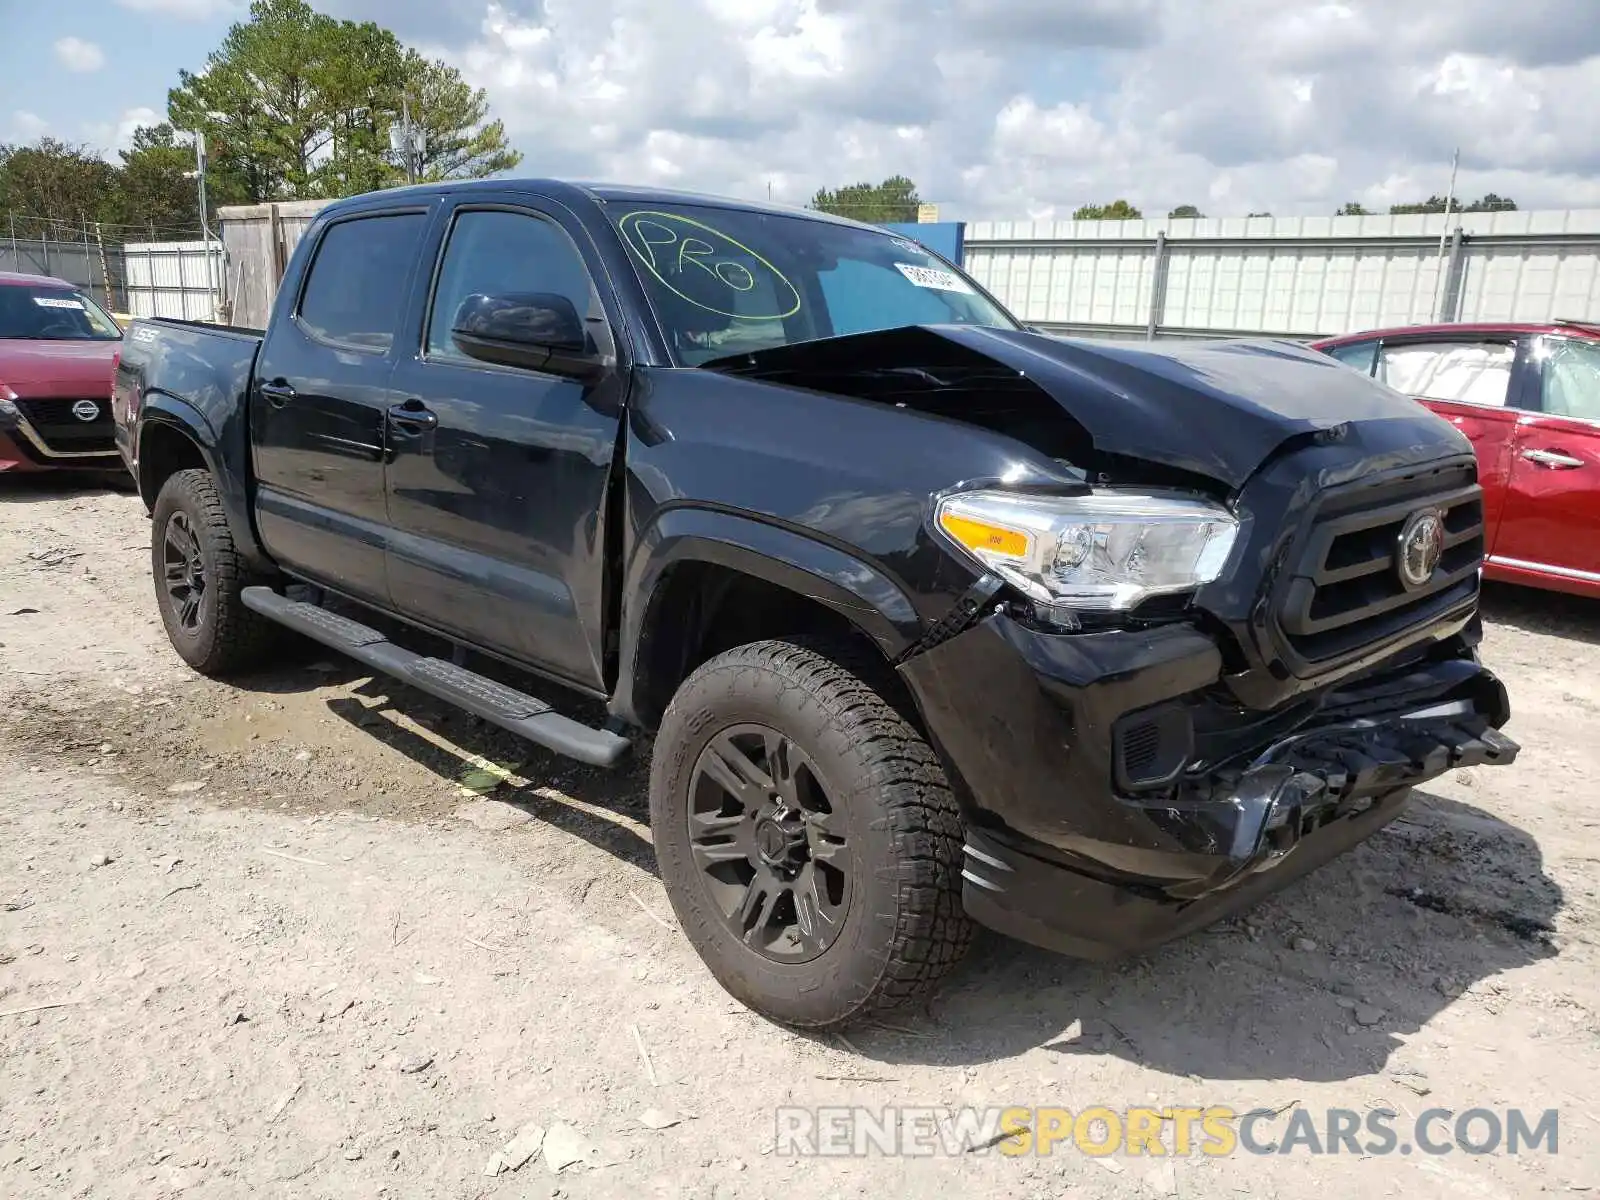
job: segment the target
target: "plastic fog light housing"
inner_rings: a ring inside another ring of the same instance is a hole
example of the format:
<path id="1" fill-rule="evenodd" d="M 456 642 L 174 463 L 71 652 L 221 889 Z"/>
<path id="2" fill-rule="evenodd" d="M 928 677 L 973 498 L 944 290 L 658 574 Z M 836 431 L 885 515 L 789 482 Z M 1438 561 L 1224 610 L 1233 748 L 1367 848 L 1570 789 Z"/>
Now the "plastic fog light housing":
<path id="1" fill-rule="evenodd" d="M 1197 497 L 1111 489 L 1074 496 L 1037 496 L 994 490 L 969 491 L 948 496 L 937 505 L 936 522 L 940 531 L 966 553 L 1047 610 L 1126 612 L 1152 596 L 1189 592 L 1220 577 L 1238 534 L 1238 521 L 1224 507 Z"/>

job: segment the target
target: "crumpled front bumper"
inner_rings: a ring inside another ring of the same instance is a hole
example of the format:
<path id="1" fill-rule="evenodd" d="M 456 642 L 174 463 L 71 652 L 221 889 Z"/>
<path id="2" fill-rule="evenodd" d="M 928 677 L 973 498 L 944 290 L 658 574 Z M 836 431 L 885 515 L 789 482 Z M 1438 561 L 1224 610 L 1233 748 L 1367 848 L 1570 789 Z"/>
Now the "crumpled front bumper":
<path id="1" fill-rule="evenodd" d="M 1193 627 L 1087 635 L 1051 635 L 996 616 L 902 666 L 940 751 L 960 776 L 969 806 L 963 897 L 970 916 L 1013 937 L 1088 958 L 1136 951 L 1197 929 L 1280 888 L 1360 842 L 1399 814 L 1409 790 L 1457 767 L 1512 762 L 1519 747 L 1497 730 L 1510 715 L 1504 687 L 1462 644 L 1442 644 L 1431 657 L 1351 681 L 1314 699 L 1260 715 L 1218 703 L 1217 648 Z M 1190 754 L 1167 786 L 1138 790 L 1120 786 L 1117 734 L 1131 714 L 1179 712 L 1189 731 Z"/>

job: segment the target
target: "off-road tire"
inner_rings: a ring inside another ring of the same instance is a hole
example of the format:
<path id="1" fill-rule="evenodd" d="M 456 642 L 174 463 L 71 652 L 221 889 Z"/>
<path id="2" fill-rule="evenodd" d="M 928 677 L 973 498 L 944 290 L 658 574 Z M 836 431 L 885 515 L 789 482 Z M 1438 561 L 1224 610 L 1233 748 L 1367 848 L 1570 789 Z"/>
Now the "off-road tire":
<path id="1" fill-rule="evenodd" d="M 710 660 L 689 676 L 670 703 L 655 741 L 650 784 L 651 823 L 660 873 L 681 926 L 701 958 L 728 992 L 755 1011 L 792 1027 L 837 1029 L 870 1013 L 925 998 L 966 953 L 974 930 L 960 903 L 963 823 L 944 770 L 924 737 L 889 699 L 899 682 L 873 653 L 840 642 L 798 640 L 746 644 Z M 837 938 L 818 957 L 803 963 L 778 963 L 742 942 L 712 901 L 692 853 L 689 825 L 691 779 L 701 753 L 716 734 L 750 721 L 778 730 L 812 760 L 835 812 L 844 815 L 851 843 L 849 907 Z"/>
<path id="2" fill-rule="evenodd" d="M 187 469 L 174 473 L 160 489 L 152 514 L 152 570 L 158 609 L 172 645 L 189 666 L 207 676 L 223 676 L 261 665 L 279 643 L 281 628 L 244 605 L 240 594 L 245 586 L 270 581 L 253 578 L 236 548 L 214 480 L 205 469 Z M 165 552 L 167 528 L 176 513 L 183 515 L 197 542 L 207 590 L 200 609 L 198 626 L 193 631 L 183 629 L 175 604 L 165 585 Z"/>

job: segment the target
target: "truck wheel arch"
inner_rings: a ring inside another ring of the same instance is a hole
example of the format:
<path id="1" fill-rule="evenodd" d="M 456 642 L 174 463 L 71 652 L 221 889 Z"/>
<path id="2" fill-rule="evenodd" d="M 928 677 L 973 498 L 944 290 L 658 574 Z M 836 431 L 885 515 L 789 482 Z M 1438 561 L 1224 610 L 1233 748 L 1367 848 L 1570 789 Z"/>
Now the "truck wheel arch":
<path id="1" fill-rule="evenodd" d="M 140 494 L 147 508 L 152 507 L 165 481 L 178 471 L 190 468 L 211 469 L 211 463 L 194 434 L 178 422 L 146 413 L 139 431 L 138 482 Z"/>
<path id="2" fill-rule="evenodd" d="M 200 413 L 187 403 L 163 392 L 147 394 L 138 419 L 137 483 L 146 509 L 151 511 L 164 484 L 176 471 L 201 467 L 213 476 L 238 553 L 254 571 L 268 573 L 274 569 L 256 537 L 244 476 L 246 465 L 239 457 L 249 452 L 242 448 L 232 455 Z"/>
<path id="3" fill-rule="evenodd" d="M 907 594 L 882 571 L 839 548 L 799 532 L 739 514 L 678 507 L 665 513 L 640 541 L 623 588 L 620 675 L 612 707 L 616 716 L 654 729 L 679 682 L 709 657 L 743 642 L 796 633 L 852 634 L 874 646 L 886 660 L 893 660 L 916 642 L 923 623 Z"/>

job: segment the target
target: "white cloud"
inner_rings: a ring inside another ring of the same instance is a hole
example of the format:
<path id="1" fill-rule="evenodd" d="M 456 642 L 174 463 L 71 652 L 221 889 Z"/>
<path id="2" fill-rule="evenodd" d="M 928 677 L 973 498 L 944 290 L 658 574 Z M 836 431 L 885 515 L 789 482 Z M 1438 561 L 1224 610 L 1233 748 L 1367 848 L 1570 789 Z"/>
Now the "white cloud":
<path id="1" fill-rule="evenodd" d="M 153 108 L 144 105 L 124 110 L 116 122 L 93 124 L 86 127 L 86 132 L 92 142 L 105 156 L 110 157 L 117 151 L 129 149 L 134 132 L 141 127 L 159 124 L 165 118 Z"/>
<path id="2" fill-rule="evenodd" d="M 1379 0 L 1308 3 L 1284 0 L 1017 0 L 1002 7 L 968 0 L 547 0 L 490 0 L 474 33 L 459 34 L 473 0 L 461 0 L 435 28 L 451 30 L 434 49 L 486 90 L 533 173 L 658 182 L 737 194 L 803 201 L 818 187 L 905 173 L 948 211 L 969 218 L 1064 215 L 1080 204 L 1125 197 L 1154 214 L 1186 202 L 1218 214 L 1257 211 L 1330 213 L 1349 198 L 1381 205 L 1445 190 L 1453 147 L 1462 144 L 1462 192 L 1511 194 L 1525 207 L 1591 204 L 1600 173 L 1600 22 L 1591 20 L 1590 0 L 1522 0 L 1516 29 L 1508 29 L 1497 0 L 1459 0 L 1421 12 Z M 396 13 L 418 23 L 427 7 L 399 0 Z M 1566 29 L 1561 39 L 1526 27 Z M 332 0 L 336 12 L 363 0 Z"/>
<path id="3" fill-rule="evenodd" d="M 8 140 L 20 143 L 30 143 L 45 135 L 49 129 L 49 124 L 45 119 L 29 111 L 23 110 L 14 110 L 10 115 Z"/>
<path id="4" fill-rule="evenodd" d="M 53 47 L 57 60 L 70 71 L 81 73 L 89 73 L 99 70 L 105 64 L 105 55 L 100 46 L 93 42 L 87 41 L 74 36 L 66 36 L 56 41 Z"/>
<path id="5" fill-rule="evenodd" d="M 1077 205 L 1125 197 L 1152 214 L 1189 202 L 1209 213 L 1330 213 L 1349 199 L 1377 208 L 1445 191 L 1453 148 L 1462 146 L 1460 192 L 1510 194 L 1524 207 L 1600 204 L 1600 29 L 1591 0 L 1519 0 L 1515 22 L 1497 0 L 1459 0 L 1420 8 L 1376 0 L 880 0 L 321 0 L 334 16 L 378 20 L 461 68 L 526 155 L 524 173 L 669 184 L 802 203 L 819 187 L 906 173 L 948 213 L 967 218 L 1067 216 Z M 116 0 L 134 11 L 202 19 L 243 12 L 244 0 Z M 94 130 L 100 145 L 124 145 L 135 115 Z"/>
<path id="6" fill-rule="evenodd" d="M 239 0 L 115 0 L 120 7 L 139 12 L 166 15 L 188 20 L 201 20 L 216 17 L 237 15 L 244 8 Z"/>

